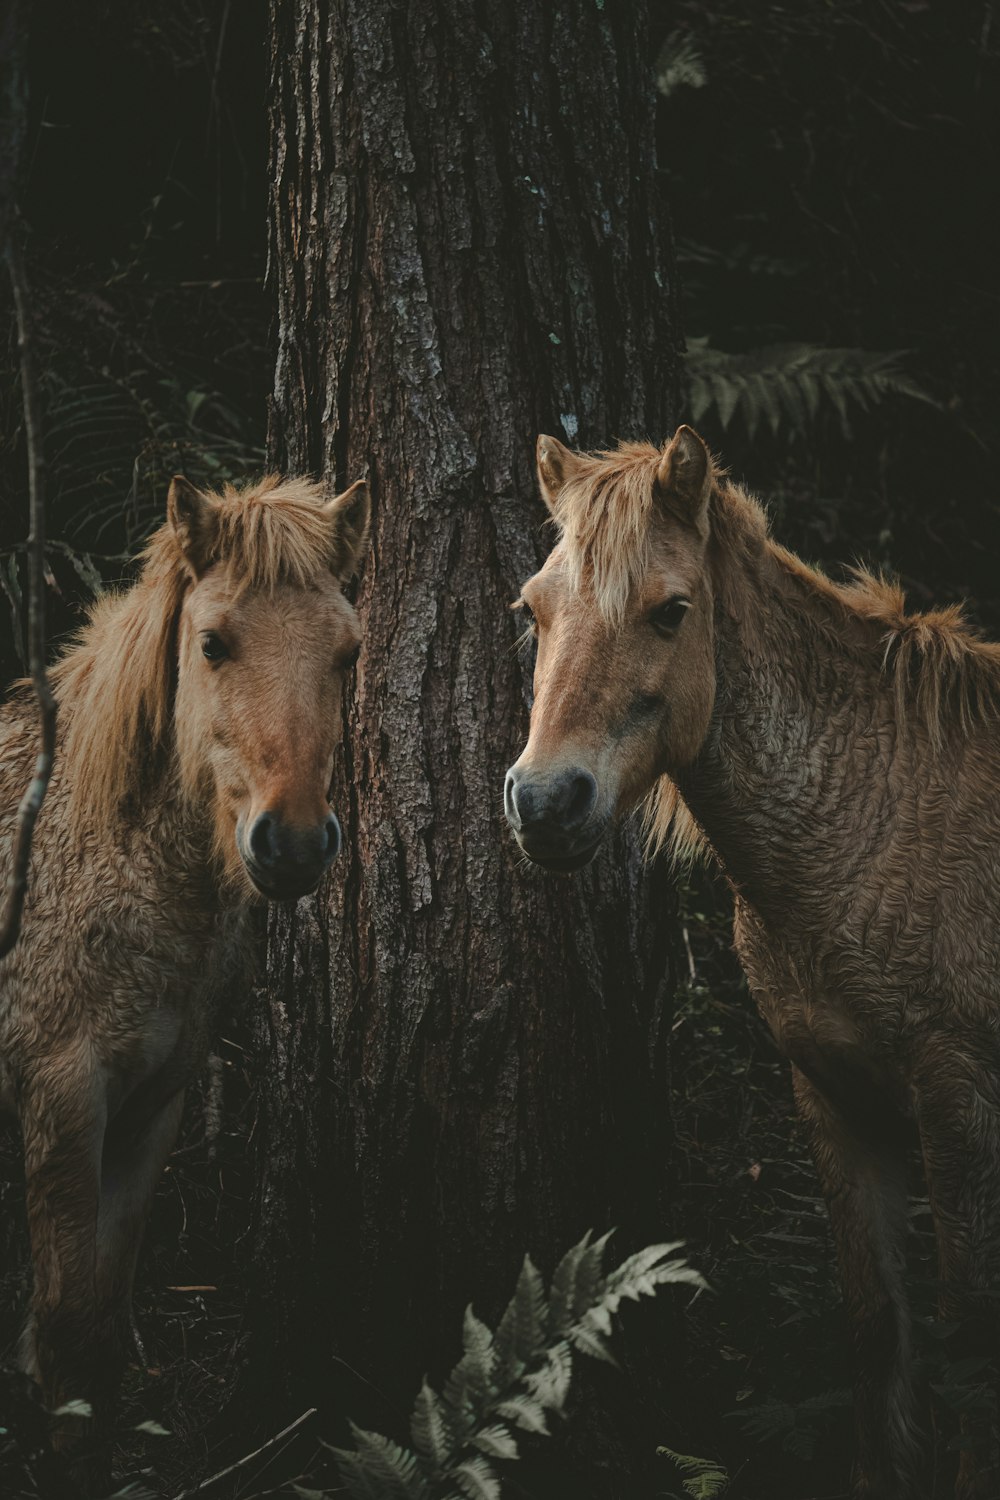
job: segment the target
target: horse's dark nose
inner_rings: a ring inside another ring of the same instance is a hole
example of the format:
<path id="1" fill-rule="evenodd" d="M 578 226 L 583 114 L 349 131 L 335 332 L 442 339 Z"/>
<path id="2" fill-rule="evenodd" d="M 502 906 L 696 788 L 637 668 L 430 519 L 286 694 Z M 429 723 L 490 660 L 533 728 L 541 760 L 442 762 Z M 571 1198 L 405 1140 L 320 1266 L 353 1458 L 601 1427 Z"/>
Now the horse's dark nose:
<path id="1" fill-rule="evenodd" d="M 294 899 L 313 890 L 323 872 L 340 851 L 341 831 L 337 818 L 331 813 L 320 823 L 304 827 L 288 823 L 270 810 L 257 816 L 247 833 L 243 854 L 252 878 L 264 893 L 276 899 Z"/>
<path id="2" fill-rule="evenodd" d="M 591 818 L 598 801 L 598 786 L 595 778 L 589 771 L 575 767 L 547 773 L 520 772 L 516 766 L 508 772 L 505 785 L 505 809 L 508 820 L 515 831 L 527 838 L 538 832 L 572 837 L 582 831 Z"/>

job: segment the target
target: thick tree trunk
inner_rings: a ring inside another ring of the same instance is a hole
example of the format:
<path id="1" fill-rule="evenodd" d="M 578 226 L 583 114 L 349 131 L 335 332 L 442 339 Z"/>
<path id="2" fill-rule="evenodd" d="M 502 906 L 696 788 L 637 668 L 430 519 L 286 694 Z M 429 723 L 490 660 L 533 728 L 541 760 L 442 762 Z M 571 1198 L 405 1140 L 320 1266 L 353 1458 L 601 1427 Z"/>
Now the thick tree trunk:
<path id="1" fill-rule="evenodd" d="M 277 294 L 278 356 L 270 447 L 275 466 L 350 481 L 368 472 L 375 500 L 373 543 L 358 595 L 365 636 L 334 795 L 346 846 L 320 898 L 273 914 L 259 1027 L 262 1055 L 258 1248 L 267 1290 L 257 1355 L 270 1375 L 317 1399 L 338 1355 L 396 1398 L 457 1349 L 460 1309 L 471 1298 L 486 1317 L 509 1290 L 525 1249 L 544 1267 L 588 1227 L 623 1226 L 622 1243 L 663 1231 L 662 1189 L 669 1137 L 666 1060 L 672 907 L 664 874 L 643 870 L 635 833 L 621 836 L 588 872 L 548 879 L 520 859 L 502 817 L 502 778 L 526 736 L 531 666 L 514 649 L 520 627 L 508 606 L 550 545 L 532 471 L 535 433 L 546 429 L 579 446 L 668 431 L 676 413 L 679 359 L 672 268 L 657 205 L 645 7 L 586 0 L 523 6 L 518 0 L 272 0 L 272 284 Z"/>

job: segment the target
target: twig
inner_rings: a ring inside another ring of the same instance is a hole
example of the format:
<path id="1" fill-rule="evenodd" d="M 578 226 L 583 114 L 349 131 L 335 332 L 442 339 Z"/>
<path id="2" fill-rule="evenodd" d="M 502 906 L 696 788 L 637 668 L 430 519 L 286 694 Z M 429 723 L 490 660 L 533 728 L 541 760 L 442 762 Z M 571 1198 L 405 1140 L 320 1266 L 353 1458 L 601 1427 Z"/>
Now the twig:
<path id="1" fill-rule="evenodd" d="M 684 947 L 686 952 L 688 964 L 690 982 L 693 984 L 697 981 L 697 969 L 686 922 L 682 922 L 681 929 Z"/>
<path id="2" fill-rule="evenodd" d="M 40 745 L 33 776 L 19 806 L 10 868 L 6 885 L 5 911 L 0 926 L 0 960 L 7 955 L 18 941 L 28 880 L 28 871 L 34 826 L 46 793 L 54 760 L 56 729 L 56 703 L 45 671 L 45 486 L 46 474 L 41 427 L 41 404 L 32 328 L 30 300 L 17 218 L 10 216 L 5 254 L 13 291 L 17 323 L 29 477 L 30 526 L 27 546 L 28 568 L 28 664 L 40 713 Z"/>
<path id="3" fill-rule="evenodd" d="M 317 1408 L 309 1408 L 284 1429 L 258 1448 L 194 1487 L 180 1493 L 174 1500 L 190 1500 L 194 1497 L 202 1494 L 219 1481 L 245 1467 L 288 1437 L 298 1429 L 310 1418 L 316 1414 Z"/>

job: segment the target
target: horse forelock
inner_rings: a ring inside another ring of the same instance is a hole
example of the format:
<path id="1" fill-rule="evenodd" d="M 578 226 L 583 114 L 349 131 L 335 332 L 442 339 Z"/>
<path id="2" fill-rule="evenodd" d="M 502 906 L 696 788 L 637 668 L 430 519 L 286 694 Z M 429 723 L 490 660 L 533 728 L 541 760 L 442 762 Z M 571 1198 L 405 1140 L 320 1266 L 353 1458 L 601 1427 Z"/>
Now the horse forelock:
<path id="1" fill-rule="evenodd" d="M 185 596 L 193 580 L 175 533 L 166 524 L 155 532 L 142 556 L 140 574 L 131 589 L 99 597 L 80 636 L 53 668 L 52 676 L 65 724 L 60 748 L 61 774 L 68 780 L 70 815 L 79 832 L 105 833 L 119 821 L 124 804 L 149 795 L 166 770 L 172 748 L 178 621 Z M 331 530 L 321 487 L 307 480 L 270 477 L 240 490 L 230 486 L 210 498 L 216 508 L 217 530 L 210 562 L 224 568 L 235 595 L 248 588 L 272 591 L 282 582 L 306 589 L 330 572 Z M 177 767 L 176 787 L 188 791 L 197 780 Z"/>
<path id="2" fill-rule="evenodd" d="M 649 443 L 623 443 L 615 450 L 578 455 L 573 475 L 561 489 L 555 504 L 555 519 L 560 529 L 565 563 L 571 584 L 577 591 L 588 585 L 601 616 L 614 627 L 621 624 L 631 590 L 641 581 L 649 562 L 649 531 L 653 510 L 656 473 L 662 454 Z"/>
<path id="3" fill-rule="evenodd" d="M 272 590 L 283 582 L 305 589 L 331 572 L 331 521 L 322 504 L 326 497 L 320 485 L 306 479 L 284 479 L 272 474 L 255 485 L 240 490 L 228 485 L 221 495 L 211 497 L 216 507 L 217 530 L 211 560 L 226 567 L 235 587 Z"/>

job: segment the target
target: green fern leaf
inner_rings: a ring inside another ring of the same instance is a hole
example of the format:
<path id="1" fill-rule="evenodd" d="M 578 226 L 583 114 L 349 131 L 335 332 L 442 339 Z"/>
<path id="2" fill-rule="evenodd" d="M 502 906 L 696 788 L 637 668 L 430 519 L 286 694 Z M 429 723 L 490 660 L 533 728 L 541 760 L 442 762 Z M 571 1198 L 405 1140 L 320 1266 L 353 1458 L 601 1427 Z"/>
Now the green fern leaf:
<path id="1" fill-rule="evenodd" d="M 741 402 L 745 396 L 745 384 L 741 374 L 734 371 L 726 373 L 715 369 L 709 376 L 714 400 L 718 411 L 718 418 L 723 428 L 728 428 Z"/>
<path id="2" fill-rule="evenodd" d="M 453 1435 L 455 1445 L 459 1446 L 476 1424 L 483 1419 L 490 1394 L 494 1387 L 495 1358 L 493 1351 L 493 1335 L 487 1327 L 477 1319 L 469 1306 L 466 1311 L 463 1338 L 466 1351 L 447 1377 L 441 1397 L 442 1406 Z"/>
<path id="3" fill-rule="evenodd" d="M 544 1363 L 537 1369 L 526 1373 L 522 1381 L 525 1388 L 546 1410 L 561 1410 L 565 1403 L 572 1377 L 572 1348 L 567 1341 L 563 1340 L 548 1349 Z"/>
<path id="4" fill-rule="evenodd" d="M 849 436 L 852 411 L 864 414 L 892 396 L 938 405 L 902 367 L 903 351 L 871 351 L 789 343 L 736 354 L 711 348 L 705 338 L 688 340 L 687 362 L 690 379 L 690 405 L 694 421 L 702 421 L 713 409 L 721 426 L 727 429 L 738 416 L 752 438 L 764 420 L 776 435 L 783 426 L 803 435 L 826 407 L 836 415 L 842 431 Z"/>
<path id="5" fill-rule="evenodd" d="M 714 399 L 714 394 L 708 381 L 700 375 L 695 374 L 691 379 L 689 394 L 689 403 L 694 424 L 700 424 L 711 409 Z"/>
<path id="6" fill-rule="evenodd" d="M 573 1309 L 574 1316 L 578 1318 L 588 1309 L 604 1288 L 603 1261 L 604 1252 L 613 1231 L 609 1231 L 592 1243 L 585 1246 L 577 1268 L 576 1282 Z"/>
<path id="7" fill-rule="evenodd" d="M 694 1500 L 720 1500 L 729 1485 L 729 1475 L 723 1467 L 714 1461 L 681 1454 L 664 1445 L 657 1448 L 657 1454 L 669 1458 L 685 1476 L 682 1480 L 683 1491 Z"/>
<path id="8" fill-rule="evenodd" d="M 498 1325 L 494 1339 L 498 1376 L 503 1383 L 515 1377 L 536 1360 L 544 1347 L 547 1305 L 543 1280 L 528 1256 L 525 1257 L 514 1294 Z"/>
<path id="9" fill-rule="evenodd" d="M 549 1434 L 545 1409 L 538 1400 L 524 1393 L 520 1393 L 498 1403 L 495 1408 L 496 1414 L 524 1430 L 540 1434 Z"/>
<path id="10" fill-rule="evenodd" d="M 360 1500 L 368 1500 L 369 1493 L 377 1500 L 418 1500 L 428 1494 L 428 1487 L 421 1473 L 416 1455 L 383 1435 L 361 1429 L 351 1423 L 351 1433 L 355 1443 L 355 1453 L 346 1456 L 355 1462 L 348 1466 L 371 1489 L 348 1490 Z M 343 1457 L 343 1450 L 336 1450 L 339 1464 Z M 342 1477 L 349 1481 L 347 1472 L 341 1467 Z"/>
<path id="11" fill-rule="evenodd" d="M 475 1316 L 471 1304 L 466 1308 L 463 1330 L 463 1347 L 470 1367 L 485 1384 L 492 1378 L 495 1363 L 494 1342 L 493 1334 L 485 1324 Z"/>
<path id="12" fill-rule="evenodd" d="M 520 1459 L 516 1439 L 507 1426 L 497 1423 L 479 1431 L 472 1440 L 473 1446 L 489 1456 L 513 1461 Z"/>
<path id="13" fill-rule="evenodd" d="M 449 1477 L 456 1485 L 461 1495 L 466 1500 L 501 1500 L 501 1488 L 499 1478 L 489 1461 L 483 1457 L 475 1456 L 464 1461 L 450 1472 Z"/>
<path id="14" fill-rule="evenodd" d="M 437 1477 L 450 1458 L 453 1448 L 454 1436 L 441 1400 L 425 1380 L 416 1399 L 411 1419 L 411 1434 L 417 1454 L 425 1461 L 433 1477 Z"/>
<path id="15" fill-rule="evenodd" d="M 654 1296 L 660 1286 L 671 1284 L 686 1284 L 705 1289 L 706 1282 L 699 1272 L 674 1255 L 683 1242 L 677 1241 L 650 1247 L 631 1256 L 609 1276 L 605 1290 L 604 1303 L 613 1315 L 623 1299 L 638 1300 L 645 1296 Z"/>
<path id="16" fill-rule="evenodd" d="M 644 1275 L 664 1261 L 682 1247 L 683 1241 L 673 1241 L 652 1245 L 630 1255 L 607 1275 L 605 1286 L 608 1292 L 620 1292 L 628 1285 Z"/>
<path id="17" fill-rule="evenodd" d="M 549 1323 L 550 1331 L 559 1334 L 564 1333 L 576 1319 L 576 1294 L 578 1273 L 581 1260 L 591 1241 L 591 1231 L 588 1231 L 580 1242 L 569 1249 L 562 1257 L 553 1274 L 550 1292 Z"/>
<path id="18" fill-rule="evenodd" d="M 440 1396 L 424 1381 L 415 1403 L 410 1427 L 416 1453 L 376 1434 L 352 1428 L 356 1451 L 333 1450 L 348 1494 L 356 1500 L 431 1500 L 432 1489 L 437 1500 L 492 1500 L 500 1495 L 500 1482 L 491 1461 L 518 1459 L 518 1431 L 547 1436 L 549 1415 L 564 1409 L 571 1381 L 574 1350 L 616 1364 L 609 1345 L 614 1313 L 623 1299 L 652 1295 L 663 1283 L 680 1281 L 703 1286 L 701 1277 L 673 1256 L 679 1243 L 657 1245 L 635 1253 L 605 1279 L 601 1263 L 608 1235 L 594 1242 L 589 1233 L 559 1261 L 548 1298 L 539 1273 L 526 1255 L 515 1291 L 495 1335 L 467 1308 L 463 1333 L 463 1355 L 451 1373 Z M 441 1496 L 440 1480 L 449 1484 L 449 1494 Z"/>
<path id="19" fill-rule="evenodd" d="M 349 1450 L 332 1448 L 331 1451 L 346 1493 L 353 1500 L 385 1500 L 386 1490 L 377 1478 L 369 1472 L 364 1461 L 355 1453 Z"/>
<path id="20" fill-rule="evenodd" d="M 603 1336 L 580 1322 L 568 1335 L 572 1347 L 589 1356 L 618 1368 L 618 1362 Z"/>

